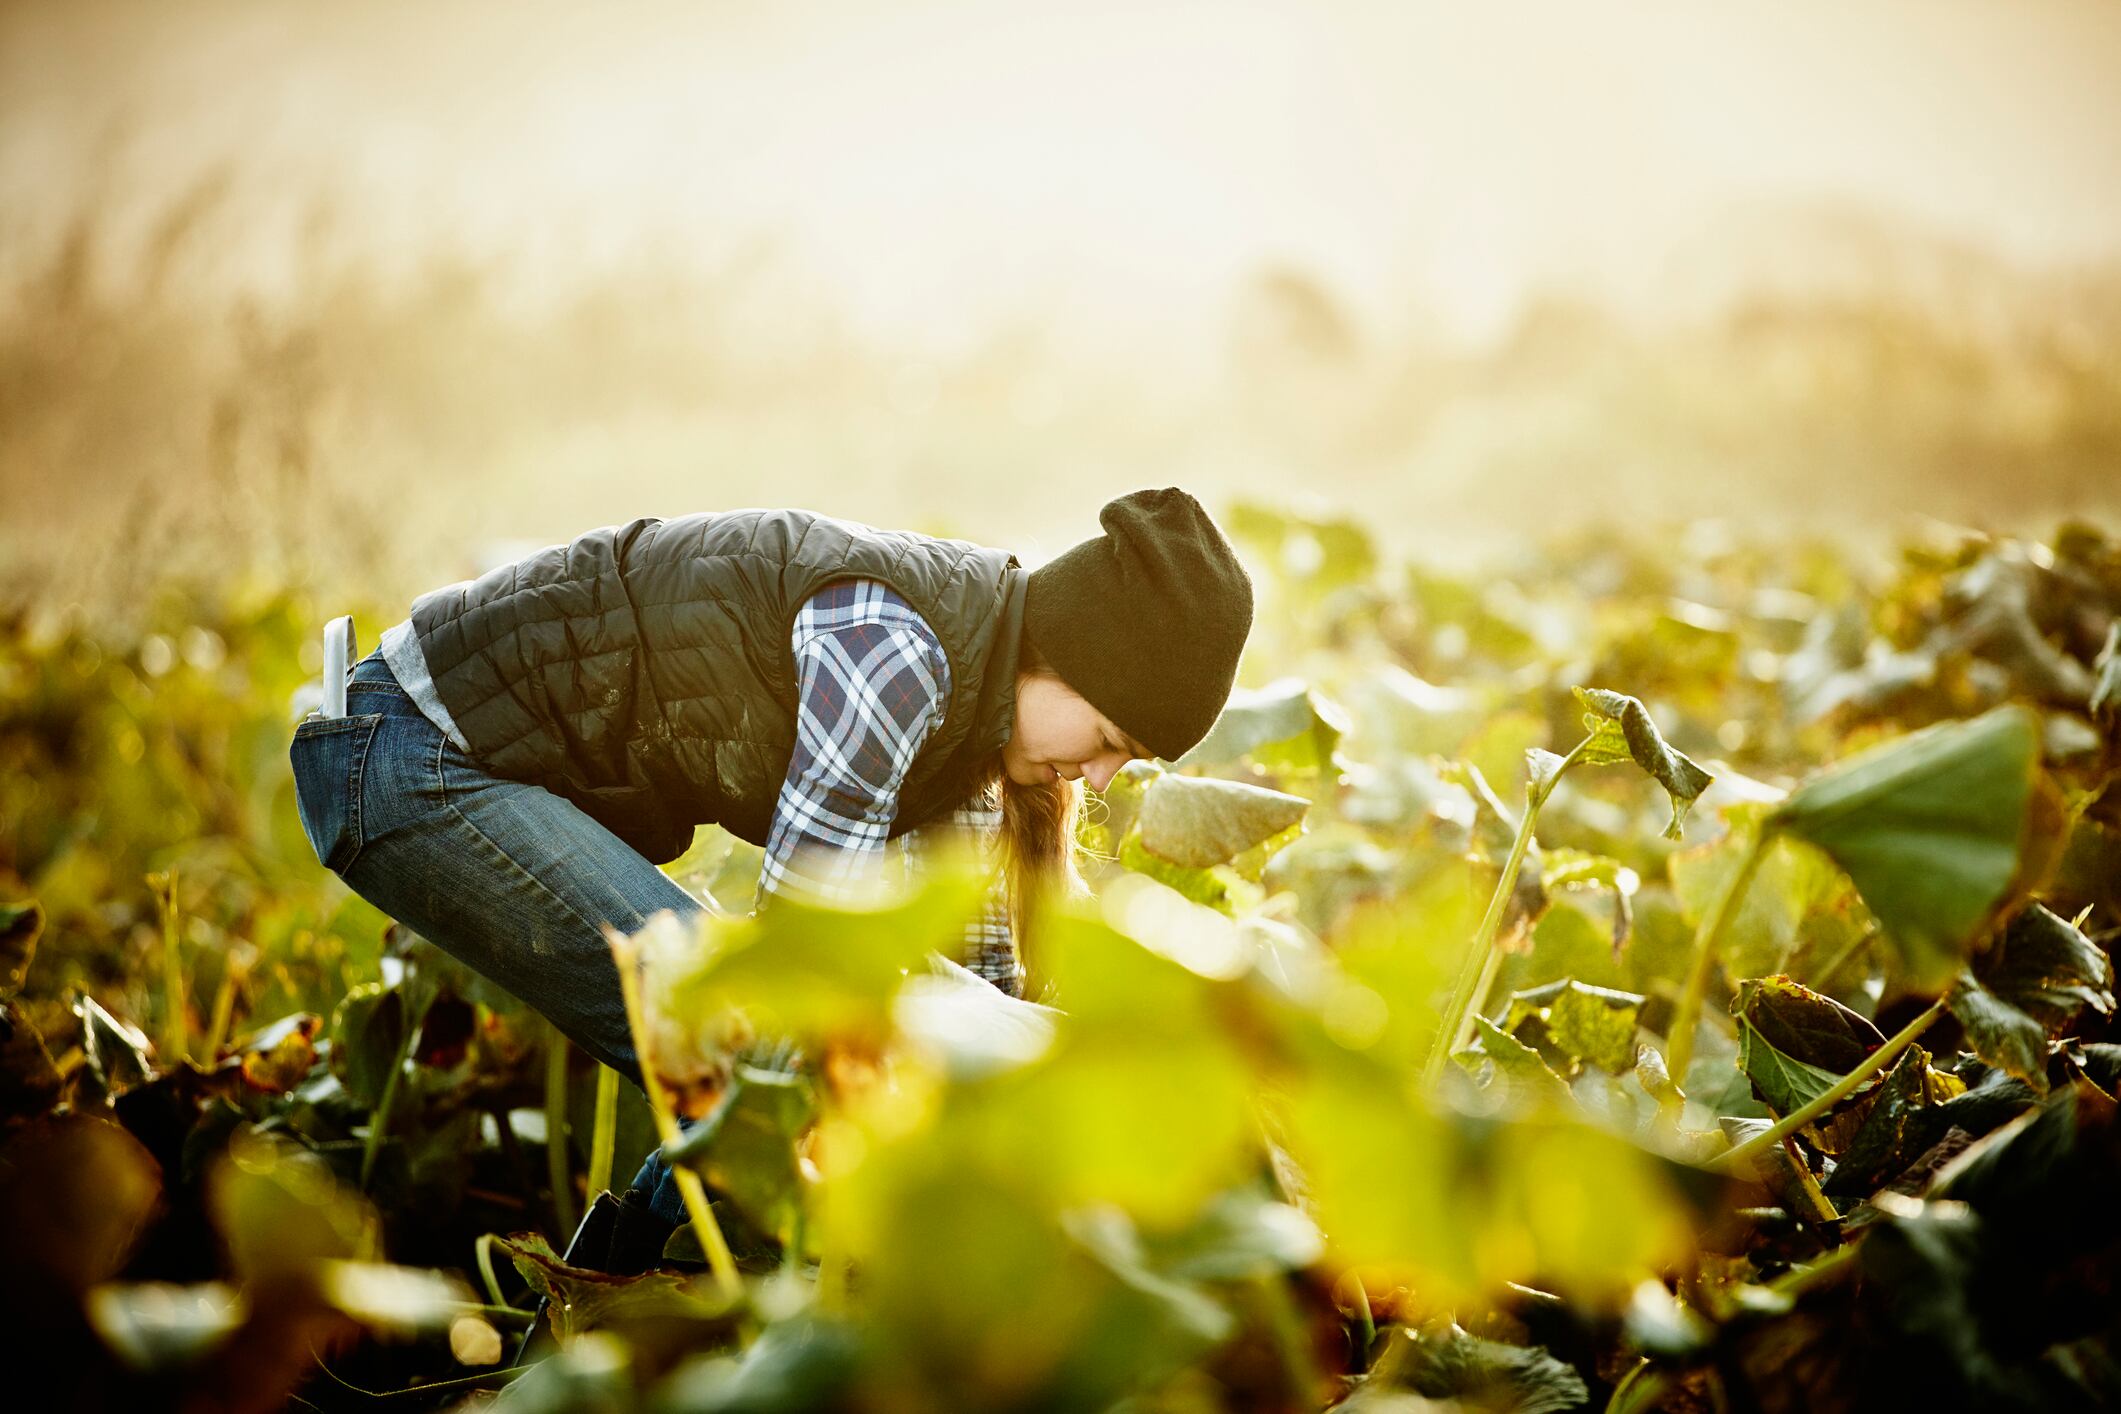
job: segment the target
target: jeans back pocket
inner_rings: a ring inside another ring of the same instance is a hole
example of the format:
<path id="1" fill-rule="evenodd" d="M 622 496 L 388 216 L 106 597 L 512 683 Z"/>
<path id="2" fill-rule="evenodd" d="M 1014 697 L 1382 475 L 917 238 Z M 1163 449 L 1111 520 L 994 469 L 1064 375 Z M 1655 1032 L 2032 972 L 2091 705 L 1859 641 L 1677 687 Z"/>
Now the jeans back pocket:
<path id="1" fill-rule="evenodd" d="M 305 833 L 321 864 L 342 876 L 363 845 L 361 814 L 362 768 L 383 713 L 333 718 L 310 716 L 297 726 L 290 749 L 299 817 Z"/>

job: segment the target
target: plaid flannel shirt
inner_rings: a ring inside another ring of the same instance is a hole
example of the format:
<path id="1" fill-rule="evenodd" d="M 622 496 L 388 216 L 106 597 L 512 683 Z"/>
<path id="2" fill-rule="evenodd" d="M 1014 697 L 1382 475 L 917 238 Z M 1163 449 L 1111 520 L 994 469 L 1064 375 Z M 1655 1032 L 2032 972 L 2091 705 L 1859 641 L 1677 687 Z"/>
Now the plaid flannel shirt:
<path id="1" fill-rule="evenodd" d="M 828 585 L 809 600 L 795 618 L 791 641 L 798 673 L 797 733 L 791 764 L 778 797 L 759 883 L 758 904 L 775 895 L 829 902 L 847 898 L 884 860 L 902 783 L 922 745 L 941 722 L 951 689 L 948 658 L 932 629 L 911 605 L 880 582 L 853 578 Z M 998 877 L 978 917 L 969 926 L 959 961 L 1011 996 L 1020 995 L 1021 974 L 1008 920 L 1005 882 Z M 966 832 L 989 857 L 998 842 L 1001 818 L 998 789 L 989 788 L 941 819 L 898 836 L 902 861 L 918 870 L 922 851 L 946 832 Z"/>

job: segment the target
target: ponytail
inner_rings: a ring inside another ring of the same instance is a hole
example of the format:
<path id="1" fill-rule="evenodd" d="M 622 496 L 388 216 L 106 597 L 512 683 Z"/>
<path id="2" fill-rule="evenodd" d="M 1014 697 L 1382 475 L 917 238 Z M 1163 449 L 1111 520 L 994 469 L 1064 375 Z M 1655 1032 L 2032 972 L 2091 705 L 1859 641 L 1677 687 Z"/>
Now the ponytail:
<path id="1" fill-rule="evenodd" d="M 1039 922 L 1044 905 L 1088 891 L 1077 863 L 1076 832 L 1083 800 L 1080 780 L 1026 786 L 1004 779 L 1002 786 L 1002 858 L 1007 877 L 1010 921 L 1028 994 L 1037 995 L 1047 980 L 1040 953 Z"/>

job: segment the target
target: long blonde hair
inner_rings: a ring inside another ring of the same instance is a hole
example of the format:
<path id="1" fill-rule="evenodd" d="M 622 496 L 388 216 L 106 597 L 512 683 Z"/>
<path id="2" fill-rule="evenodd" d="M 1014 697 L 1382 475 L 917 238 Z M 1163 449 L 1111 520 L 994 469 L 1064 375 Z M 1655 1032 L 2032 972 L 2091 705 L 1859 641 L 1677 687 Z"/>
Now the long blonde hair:
<path id="1" fill-rule="evenodd" d="M 999 787 L 1001 808 L 1000 850 L 1007 886 L 1009 918 L 1028 997 L 1040 994 L 1047 979 L 1038 962 L 1038 921 L 1042 907 L 1050 901 L 1086 894 L 1089 890 L 1080 869 L 1077 833 L 1083 805 L 1081 780 L 1022 785 L 1007 777 L 999 750 L 984 762 L 976 785 L 982 795 Z M 1020 646 L 1017 677 L 1060 677 L 1026 637 Z"/>

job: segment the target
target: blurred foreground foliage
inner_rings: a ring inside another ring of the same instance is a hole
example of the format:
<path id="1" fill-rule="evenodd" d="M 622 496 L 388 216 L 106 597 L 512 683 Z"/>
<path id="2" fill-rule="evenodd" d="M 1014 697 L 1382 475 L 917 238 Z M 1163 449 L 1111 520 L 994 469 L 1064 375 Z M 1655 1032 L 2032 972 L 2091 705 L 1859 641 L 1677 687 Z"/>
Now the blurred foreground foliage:
<path id="1" fill-rule="evenodd" d="M 2121 919 L 2121 541 L 2077 523 L 2038 543 L 1968 534 L 1903 545 L 1883 564 L 1846 548 L 1748 543 L 1712 526 L 1551 542 L 1480 577 L 1389 563 L 1354 523 L 1243 505 L 1227 519 L 1263 591 L 1242 687 L 1213 733 L 1183 761 L 1131 766 L 1087 812 L 1092 896 L 1059 907 L 1036 936 L 1036 1001 L 1007 997 L 952 961 L 980 879 L 946 870 L 868 906 L 656 926 L 631 941 L 660 1104 L 700 1121 L 664 1146 L 703 1186 L 657 1271 L 613 1276 L 560 1259 L 575 1213 L 658 1141 L 657 1115 L 631 1086 L 600 1105 L 597 1074 L 531 1013 L 353 898 L 315 864 L 295 822 L 284 756 L 317 614 L 296 592 L 228 589 L 165 597 L 121 629 L 20 609 L 0 646 L 0 1290 L 5 1324 L 76 1404 L 353 1405 L 365 1388 L 430 1408 L 489 1400 L 513 1409 L 2076 1409 L 2121 1399 L 2112 1194 L 2121 1166 L 2111 946 Z M 671 872 L 734 909 L 748 906 L 757 853 L 708 828 Z M 536 1319 L 544 1358 L 508 1368 L 503 1348 Z"/>

